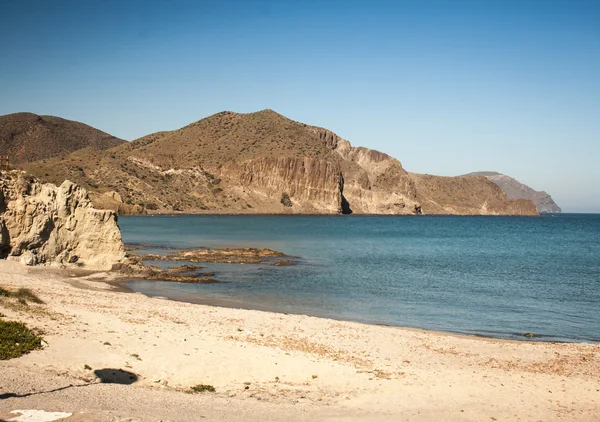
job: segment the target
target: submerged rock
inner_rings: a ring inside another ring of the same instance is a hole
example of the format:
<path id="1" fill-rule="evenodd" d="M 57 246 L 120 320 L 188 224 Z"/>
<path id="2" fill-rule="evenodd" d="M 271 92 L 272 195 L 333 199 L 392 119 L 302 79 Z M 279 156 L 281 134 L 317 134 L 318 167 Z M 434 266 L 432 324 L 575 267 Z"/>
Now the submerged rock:
<path id="1" fill-rule="evenodd" d="M 147 254 L 140 256 L 140 259 L 146 261 L 152 260 L 181 261 L 203 263 L 209 262 L 216 263 L 258 264 L 270 261 L 275 258 L 287 257 L 284 253 L 269 249 L 245 248 L 227 248 L 223 249 L 208 249 L 188 250 L 166 255 Z"/>
<path id="2" fill-rule="evenodd" d="M 36 179 L 20 171 L 0 173 L 0 253 L 3 258 L 19 261 L 27 265 L 56 265 L 75 266 L 95 270 L 108 270 L 125 260 L 125 253 L 115 212 L 107 210 L 98 210 L 94 208 L 85 190 L 77 185 L 67 180 L 58 187 L 51 184 L 42 184 Z"/>

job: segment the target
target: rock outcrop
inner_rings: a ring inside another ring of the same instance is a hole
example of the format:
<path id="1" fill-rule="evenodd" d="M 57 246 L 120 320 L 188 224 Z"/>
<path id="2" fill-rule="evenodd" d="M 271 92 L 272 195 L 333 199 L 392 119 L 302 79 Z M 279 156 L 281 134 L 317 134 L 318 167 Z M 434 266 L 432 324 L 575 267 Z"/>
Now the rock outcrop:
<path id="1" fill-rule="evenodd" d="M 554 201 L 550 195 L 544 191 L 537 191 L 530 187 L 509 176 L 495 172 L 485 171 L 483 172 L 475 172 L 467 174 L 467 176 L 483 176 L 497 185 L 503 190 L 509 199 L 522 199 L 531 200 L 534 204 L 538 213 L 560 213 L 561 209 Z"/>
<path id="2" fill-rule="evenodd" d="M 27 265 L 64 265 L 96 270 L 110 270 L 113 265 L 124 261 L 125 254 L 115 211 L 94 209 L 84 189 L 69 181 L 65 181 L 58 187 L 51 184 L 43 184 L 22 172 L 14 172 L 0 174 L 0 252 L 4 258 L 18 260 Z"/>
<path id="3" fill-rule="evenodd" d="M 382 152 L 362 147 L 352 147 L 350 143 L 334 134 L 332 134 L 325 139 L 334 139 L 327 144 L 332 146 L 334 153 L 341 158 L 339 162 L 344 179 L 343 189 L 344 213 L 373 214 L 421 214 L 421 209 L 414 183 L 409 175 L 398 160 Z"/>
<path id="4" fill-rule="evenodd" d="M 343 182 L 341 170 L 337 164 L 327 160 L 311 157 L 296 158 L 286 157 L 266 157 L 247 160 L 239 164 L 229 165 L 220 172 L 221 176 L 228 179 L 229 185 L 239 186 L 240 196 L 254 197 L 254 202 L 259 201 L 258 196 L 266 200 L 270 199 L 276 208 L 281 208 L 281 201 L 282 195 L 287 194 L 291 201 L 288 207 L 290 212 L 299 212 L 340 213 L 342 209 L 342 192 Z"/>

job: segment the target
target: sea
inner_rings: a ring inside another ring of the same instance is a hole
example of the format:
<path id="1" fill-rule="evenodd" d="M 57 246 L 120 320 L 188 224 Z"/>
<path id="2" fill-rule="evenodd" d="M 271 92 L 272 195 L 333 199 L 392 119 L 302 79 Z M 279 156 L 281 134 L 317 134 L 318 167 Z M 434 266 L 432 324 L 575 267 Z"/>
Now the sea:
<path id="1" fill-rule="evenodd" d="M 550 214 L 537 217 L 470 216 L 269 216 L 230 215 L 122 216 L 119 220 L 124 242 L 139 247 L 138 253 L 169 254 L 181 249 L 251 247 L 273 249 L 292 256 L 295 266 L 277 266 L 270 264 L 202 264 L 202 272 L 214 272 L 219 284 L 194 284 L 132 279 L 125 285 L 132 290 L 152 296 L 202 304 L 308 315 L 368 323 L 528 341 L 600 342 L 600 214 Z M 149 263 L 163 268 L 185 264 L 181 262 L 155 261 Z"/>

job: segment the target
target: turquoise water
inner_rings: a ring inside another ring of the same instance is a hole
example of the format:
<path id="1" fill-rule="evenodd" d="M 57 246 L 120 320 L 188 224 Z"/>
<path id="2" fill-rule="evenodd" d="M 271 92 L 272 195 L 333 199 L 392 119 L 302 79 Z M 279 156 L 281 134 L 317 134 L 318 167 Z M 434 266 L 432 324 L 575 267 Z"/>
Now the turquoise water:
<path id="1" fill-rule="evenodd" d="M 215 271 L 219 284 L 190 284 L 137 280 L 127 283 L 131 289 L 148 294 L 192 302 L 322 316 L 371 323 L 420 328 L 506 338 L 523 338 L 524 333 L 536 333 L 535 339 L 563 341 L 600 341 L 600 215 L 564 214 L 539 217 L 469 217 L 437 216 L 404 217 L 378 216 L 162 216 L 120 217 L 119 222 L 125 243 L 148 244 L 147 250 L 168 253 L 170 248 L 227 247 L 268 247 L 299 258 L 296 266 L 278 267 L 270 265 L 206 264 L 202 271 Z"/>

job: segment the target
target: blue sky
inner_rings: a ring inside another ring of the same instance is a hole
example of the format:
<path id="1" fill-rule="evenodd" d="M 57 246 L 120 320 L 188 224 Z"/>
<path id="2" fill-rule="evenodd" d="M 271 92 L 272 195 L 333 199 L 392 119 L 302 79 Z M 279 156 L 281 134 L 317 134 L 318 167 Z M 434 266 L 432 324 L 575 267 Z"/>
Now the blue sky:
<path id="1" fill-rule="evenodd" d="M 78 120 L 128 140 L 156 131 L 175 129 L 225 109 L 245 113 L 269 107 L 295 120 L 328 128 L 355 144 L 377 149 L 397 157 L 408 171 L 452 176 L 478 170 L 496 170 L 512 176 L 536 189 L 549 191 L 566 212 L 600 212 L 600 1 L 401 0 L 395 1 L 235 1 L 78 1 L 0 1 L 0 114 L 27 111 Z"/>

